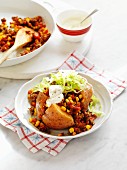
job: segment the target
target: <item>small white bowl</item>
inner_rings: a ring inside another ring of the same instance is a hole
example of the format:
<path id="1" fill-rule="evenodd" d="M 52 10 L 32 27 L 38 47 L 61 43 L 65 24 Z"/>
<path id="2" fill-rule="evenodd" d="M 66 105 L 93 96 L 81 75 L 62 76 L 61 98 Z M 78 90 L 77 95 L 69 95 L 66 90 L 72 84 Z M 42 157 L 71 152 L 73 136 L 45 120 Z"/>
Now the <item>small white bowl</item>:
<path id="1" fill-rule="evenodd" d="M 70 10 L 66 10 L 58 14 L 57 18 L 56 19 L 56 24 L 60 32 L 65 40 L 72 42 L 77 42 L 82 41 L 85 36 L 89 31 L 92 25 L 92 18 L 90 17 L 85 21 L 81 24 L 79 23 L 89 14 L 86 12 L 81 10 L 75 9 L 68 9 Z"/>
<path id="2" fill-rule="evenodd" d="M 52 133 L 52 135 L 44 132 L 39 131 L 37 128 L 30 123 L 29 122 L 30 114 L 28 113 L 28 109 L 30 106 L 29 102 L 28 101 L 27 94 L 29 89 L 33 88 L 36 84 L 40 83 L 40 82 L 43 78 L 44 77 L 50 76 L 51 73 L 47 73 L 45 74 L 41 74 L 37 76 L 23 85 L 20 89 L 15 99 L 15 107 L 16 113 L 21 122 L 28 128 L 34 132 L 43 136 L 57 139 L 69 139 L 81 137 L 91 133 L 95 131 L 101 127 L 105 121 L 109 118 L 112 108 L 112 101 L 111 96 L 109 92 L 105 86 L 103 84 L 87 75 L 86 75 L 83 73 L 79 73 L 79 74 L 87 79 L 90 84 L 92 84 L 94 91 L 95 96 L 97 96 L 98 97 L 100 101 L 102 106 L 102 110 L 104 114 L 103 116 L 98 118 L 95 120 L 95 124 L 89 131 L 83 132 L 74 136 L 59 136 L 59 137 L 55 134 L 59 134 L 57 130 L 53 130 Z M 59 133 L 63 132 L 63 130 L 62 129 Z"/>

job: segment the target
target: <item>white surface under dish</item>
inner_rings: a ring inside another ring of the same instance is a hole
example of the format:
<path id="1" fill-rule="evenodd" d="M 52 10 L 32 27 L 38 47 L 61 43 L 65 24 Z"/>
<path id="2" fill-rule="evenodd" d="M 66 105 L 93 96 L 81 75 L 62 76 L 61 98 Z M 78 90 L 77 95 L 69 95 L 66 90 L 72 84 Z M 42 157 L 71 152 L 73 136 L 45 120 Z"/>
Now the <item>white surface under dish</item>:
<path id="1" fill-rule="evenodd" d="M 51 34 L 51 36 L 46 43 L 39 48 L 25 55 L 20 57 L 16 57 L 14 58 L 8 59 L 1 64 L 0 67 L 4 67 L 11 66 L 21 63 L 22 63 L 32 58 L 42 51 L 43 49 L 48 43 L 51 38 L 55 28 L 55 24 L 51 14 L 50 13 L 46 8 L 39 4 L 35 2 L 28 0 L 16 1 L 18 0 L 1 0 L 0 11 L 0 17 L 1 19 L 4 18 L 6 19 L 8 23 L 11 21 L 11 17 L 16 16 L 24 18 L 24 17 L 28 17 L 43 16 L 41 17 L 45 19 L 44 20 L 48 29 Z M 1 56 L 3 54 L 1 53 L 0 53 Z"/>
<path id="2" fill-rule="evenodd" d="M 105 86 L 98 81 L 94 79 L 89 76 L 82 73 L 78 73 L 82 76 L 85 77 L 88 81 L 88 83 L 92 84 L 95 96 L 97 96 L 98 97 L 100 101 L 102 106 L 102 110 L 104 114 L 103 116 L 98 118 L 95 120 L 95 124 L 89 131 L 83 132 L 74 136 L 64 136 L 58 137 L 56 134 L 56 130 L 54 130 L 52 131 L 52 135 L 45 133 L 44 133 L 40 131 L 29 123 L 30 113 L 29 115 L 28 108 L 30 107 L 27 96 L 29 90 L 32 88 L 41 81 L 43 77 L 48 76 L 51 74 L 49 73 L 45 73 L 47 74 L 42 74 L 37 76 L 33 79 L 24 84 L 19 90 L 17 95 L 15 99 L 15 107 L 16 113 L 21 122 L 28 128 L 35 132 L 36 133 L 41 135 L 45 137 L 57 138 L 64 139 L 70 139 L 79 137 L 84 136 L 93 132 L 102 126 L 105 121 L 109 118 L 112 108 L 112 100 L 109 92 Z M 59 133 L 64 131 L 62 130 L 63 131 L 59 131 Z"/>

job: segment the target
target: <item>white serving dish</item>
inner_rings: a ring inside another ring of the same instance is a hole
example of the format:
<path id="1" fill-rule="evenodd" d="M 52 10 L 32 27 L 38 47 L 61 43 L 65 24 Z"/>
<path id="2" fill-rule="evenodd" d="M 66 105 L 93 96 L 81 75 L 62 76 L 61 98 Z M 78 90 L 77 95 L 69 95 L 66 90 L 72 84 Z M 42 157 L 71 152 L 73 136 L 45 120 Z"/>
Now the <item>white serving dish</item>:
<path id="1" fill-rule="evenodd" d="M 55 24 L 52 15 L 50 13 L 44 6 L 37 3 L 33 1 L 29 0 L 23 0 L 19 1 L 15 0 L 1 0 L 0 11 L 0 19 L 5 18 L 6 18 L 9 23 L 11 21 L 11 16 L 26 17 L 32 17 L 37 16 L 39 15 L 43 17 L 47 27 L 51 34 L 50 38 L 48 40 L 44 45 L 32 52 L 26 55 L 20 57 L 8 59 L 0 65 L 0 67 L 5 67 L 14 65 L 22 63 L 32 58 L 38 54 L 39 52 L 43 50 L 45 46 L 47 46 L 49 41 L 51 38 L 55 28 Z M 0 55 L 2 55 L 1 53 Z"/>

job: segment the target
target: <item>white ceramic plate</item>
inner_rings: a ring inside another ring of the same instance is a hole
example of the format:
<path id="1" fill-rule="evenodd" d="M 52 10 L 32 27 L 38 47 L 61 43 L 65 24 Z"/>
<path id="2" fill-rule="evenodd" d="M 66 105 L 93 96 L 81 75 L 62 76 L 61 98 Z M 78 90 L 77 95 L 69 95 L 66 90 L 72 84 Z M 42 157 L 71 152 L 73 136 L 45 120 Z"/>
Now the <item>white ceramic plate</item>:
<path id="1" fill-rule="evenodd" d="M 68 139 L 80 137 L 91 133 L 93 132 L 102 126 L 103 123 L 109 118 L 112 108 L 112 100 L 109 92 L 104 85 L 99 82 L 96 80 L 82 73 L 78 73 L 82 76 L 86 78 L 87 78 L 88 82 L 93 85 L 94 93 L 100 100 L 104 114 L 104 116 L 102 117 L 100 117 L 95 120 L 95 124 L 89 131 L 83 132 L 74 136 L 63 136 L 59 137 L 56 135 L 56 131 L 58 134 L 58 131 L 55 130 L 53 131 L 52 132 L 53 135 L 47 134 L 40 131 L 29 123 L 29 119 L 30 115 L 28 112 L 28 109 L 30 106 L 28 102 L 27 96 L 28 90 L 32 88 L 41 81 L 43 77 L 48 76 L 49 76 L 48 72 L 47 74 L 42 74 L 37 76 L 33 79 L 24 84 L 20 89 L 16 97 L 15 102 L 15 109 L 18 117 L 23 124 L 30 129 L 38 134 L 45 136 L 43 137 L 59 138 L 64 139 Z M 61 132 L 60 130 L 59 133 L 64 131 L 62 130 Z"/>
<path id="2" fill-rule="evenodd" d="M 22 1 L 14 0 L 1 0 L 0 3 L 0 19 L 5 18 L 8 22 L 8 24 L 11 20 L 12 15 L 13 16 L 23 17 L 32 17 L 40 15 L 41 16 L 44 18 L 46 25 L 51 34 L 52 35 L 54 31 L 55 26 L 54 21 L 51 14 L 50 13 L 46 8 L 39 4 L 33 1 L 29 0 L 20 0 Z M 51 38 L 53 36 L 50 36 L 50 37 L 46 43 L 42 46 L 34 51 L 26 55 L 20 57 L 9 59 L 8 59 L 0 65 L 0 67 L 5 67 L 15 65 L 26 61 L 32 58 L 38 54 L 47 44 Z M 2 55 L 1 53 L 0 55 Z"/>

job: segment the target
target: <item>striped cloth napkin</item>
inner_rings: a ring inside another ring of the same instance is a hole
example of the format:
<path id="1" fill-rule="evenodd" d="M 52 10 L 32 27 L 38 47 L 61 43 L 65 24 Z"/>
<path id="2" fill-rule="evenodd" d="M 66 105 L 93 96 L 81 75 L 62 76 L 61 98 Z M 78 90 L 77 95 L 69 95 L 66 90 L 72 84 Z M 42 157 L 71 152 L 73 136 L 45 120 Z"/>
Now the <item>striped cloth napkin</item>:
<path id="1" fill-rule="evenodd" d="M 54 156 L 55 156 L 62 151 L 62 150 L 67 144 L 70 140 L 64 140 L 58 139 L 58 140 L 50 138 L 46 138 L 33 132 L 22 124 L 18 118 L 15 112 L 14 104 L 14 100 L 12 104 L 11 102 L 11 105 L 7 106 L 4 108 L 0 109 L 0 123 L 4 126 L 10 129 L 15 132 L 16 132 L 20 139 L 23 143 L 31 152 L 35 153 L 40 150 L 45 151 L 49 153 Z M 100 69 L 92 63 L 86 58 L 83 55 L 76 51 L 73 52 L 73 53 L 69 55 L 69 56 L 59 68 L 60 69 L 71 69 L 83 72 L 88 75 L 102 82 L 109 90 L 113 99 L 114 99 L 118 96 L 123 92 L 127 85 L 125 81 L 118 78 L 116 78 L 109 73 L 101 69 Z"/>

